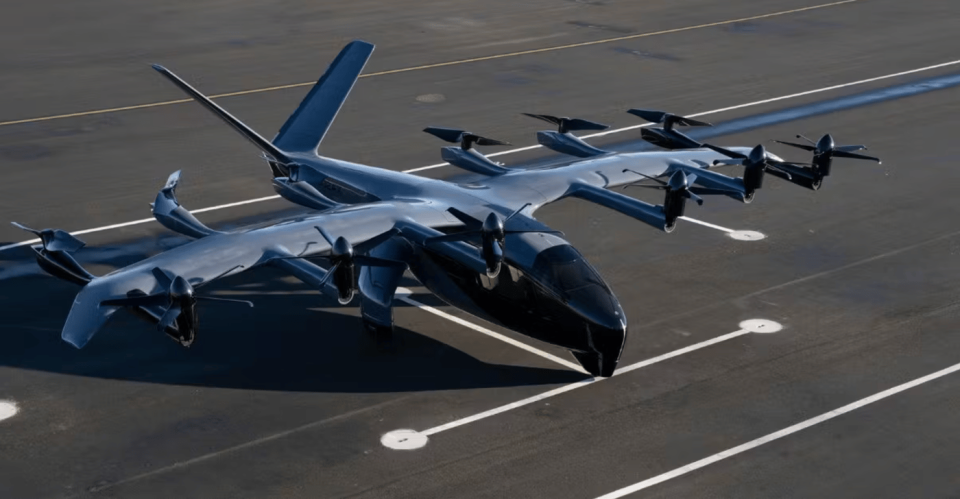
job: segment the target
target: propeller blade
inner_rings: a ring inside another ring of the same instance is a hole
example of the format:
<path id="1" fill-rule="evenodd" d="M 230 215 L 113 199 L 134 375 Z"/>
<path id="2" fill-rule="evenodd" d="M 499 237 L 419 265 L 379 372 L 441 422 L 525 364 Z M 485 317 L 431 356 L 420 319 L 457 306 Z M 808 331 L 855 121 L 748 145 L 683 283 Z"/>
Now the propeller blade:
<path id="1" fill-rule="evenodd" d="M 504 225 L 512 219 L 521 213 L 526 207 L 531 205 L 532 203 L 528 202 L 518 209 L 509 215 L 504 221 Z"/>
<path id="2" fill-rule="evenodd" d="M 19 223 L 14 221 L 15 222 L 11 222 L 11 224 L 25 231 L 30 232 L 36 235 L 36 236 L 40 236 L 41 232 L 37 230 L 30 228 Z"/>
<path id="3" fill-rule="evenodd" d="M 318 284 L 319 289 L 322 291 L 325 286 L 332 277 L 338 268 L 341 263 L 337 262 L 330 267 L 327 272 Z"/>
<path id="4" fill-rule="evenodd" d="M 738 159 L 745 159 L 749 156 L 737 152 L 707 143 L 704 143 L 703 146 L 713 150 L 728 157 Z"/>
<path id="5" fill-rule="evenodd" d="M 164 271 L 158 267 L 154 267 L 151 271 L 161 287 L 165 289 L 169 288 L 172 282 L 172 278 Z"/>
<path id="6" fill-rule="evenodd" d="M 714 160 L 713 164 L 714 166 L 721 165 L 729 166 L 736 165 L 743 165 L 743 159 L 722 159 L 720 160 Z"/>
<path id="7" fill-rule="evenodd" d="M 876 161 L 877 163 L 881 163 L 881 160 L 878 158 L 859 154 L 837 150 L 835 149 L 832 154 L 835 157 L 858 159 Z"/>
<path id="8" fill-rule="evenodd" d="M 692 187 L 698 177 L 698 175 L 696 174 L 689 174 L 691 175 L 687 175 L 687 185 Z"/>
<path id="9" fill-rule="evenodd" d="M 157 325 L 159 331 L 163 331 L 174 323 L 181 312 L 181 308 L 179 304 L 172 304 L 164 313 L 161 317 Z"/>
<path id="10" fill-rule="evenodd" d="M 662 123 L 665 119 L 668 114 L 664 112 L 660 111 L 651 110 L 635 109 L 629 109 L 627 113 L 631 114 L 653 123 Z"/>
<path id="11" fill-rule="evenodd" d="M 441 127 L 427 127 L 422 131 L 433 135 L 447 142 L 456 143 L 460 142 L 462 135 L 466 134 L 467 132 L 463 130 Z"/>
<path id="12" fill-rule="evenodd" d="M 850 152 L 862 150 L 866 150 L 868 148 L 864 145 L 847 145 L 845 146 L 838 146 L 834 148 L 835 151 Z"/>
<path id="13" fill-rule="evenodd" d="M 797 134 L 796 137 L 802 139 L 806 141 L 810 144 L 815 146 L 816 144 L 816 142 L 806 137 L 801 134 Z"/>
<path id="14" fill-rule="evenodd" d="M 621 190 L 625 189 L 628 187 L 636 187 L 663 190 L 669 187 L 665 185 L 648 185 L 637 183 L 631 183 L 623 186 Z"/>
<path id="15" fill-rule="evenodd" d="M 660 179 L 647 175 L 641 173 L 633 170 L 628 169 L 624 169 L 623 172 L 630 172 L 654 181 L 662 185 L 667 187 L 668 183 Z"/>
<path id="16" fill-rule="evenodd" d="M 565 128 L 570 131 L 604 130 L 609 128 L 609 125 L 603 124 L 582 119 L 569 119 L 566 124 Z"/>
<path id="17" fill-rule="evenodd" d="M 697 202 L 697 204 L 702 206 L 704 200 L 700 197 L 689 190 L 684 190 L 684 195 L 689 198 Z"/>
<path id="18" fill-rule="evenodd" d="M 792 176 L 793 176 L 792 172 L 779 168 L 777 166 L 770 164 L 764 164 L 765 168 L 774 170 L 779 172 L 783 174 L 787 177 L 787 180 L 792 180 Z"/>
<path id="19" fill-rule="evenodd" d="M 520 113 L 526 116 L 542 120 L 558 126 L 560 134 L 570 131 L 604 130 L 610 126 L 582 119 L 574 118 L 559 117 L 547 115 L 539 115 L 527 113 Z"/>
<path id="20" fill-rule="evenodd" d="M 320 226 L 315 226 L 315 228 L 322 236 L 328 243 L 332 249 L 335 244 L 334 240 L 328 232 Z"/>
<path id="21" fill-rule="evenodd" d="M 447 211 L 453 215 L 459 220 L 470 230 L 479 230 L 482 226 L 482 221 L 479 220 L 465 213 L 454 207 L 450 207 Z"/>
<path id="22" fill-rule="evenodd" d="M 235 299 L 222 298 L 218 297 L 206 296 L 197 295 L 196 297 L 198 300 L 202 300 L 215 301 L 236 303 L 241 304 L 245 304 L 252 308 L 255 306 L 251 301 Z"/>
<path id="23" fill-rule="evenodd" d="M 814 151 L 816 148 L 812 146 L 785 141 L 775 140 L 775 142 L 793 147 L 808 151 Z"/>
<path id="24" fill-rule="evenodd" d="M 484 137 L 476 136 L 476 144 L 483 146 L 496 146 L 498 145 L 503 146 L 512 145 L 511 143 L 488 138 Z"/>
<path id="25" fill-rule="evenodd" d="M 365 254 L 374 248 L 385 242 L 400 232 L 395 228 L 391 228 L 391 229 L 368 240 L 354 246 L 355 253 L 361 254 Z"/>
<path id="26" fill-rule="evenodd" d="M 552 124 L 559 126 L 561 122 L 561 118 L 553 116 L 547 115 L 540 115 L 528 113 L 520 113 L 526 116 L 545 121 Z"/>

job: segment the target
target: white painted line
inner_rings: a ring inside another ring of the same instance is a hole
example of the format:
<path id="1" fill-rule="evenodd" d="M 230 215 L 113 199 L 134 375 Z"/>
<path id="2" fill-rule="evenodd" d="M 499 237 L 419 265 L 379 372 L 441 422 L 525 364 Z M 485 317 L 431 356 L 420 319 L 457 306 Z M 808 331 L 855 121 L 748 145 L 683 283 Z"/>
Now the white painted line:
<path id="1" fill-rule="evenodd" d="M 704 112 L 685 115 L 689 117 L 697 117 L 720 113 L 814 94 L 844 88 L 865 84 L 906 75 L 947 67 L 953 65 L 960 64 L 959 60 L 944 63 L 842 84 L 738 105 Z M 279 194 L 275 195 L 204 208 L 190 211 L 195 214 L 223 209 L 280 198 Z M 79 235 L 102 231 L 151 222 L 153 218 L 138 220 L 72 232 L 71 235 Z M 581 136 L 582 140 L 636 129 L 653 125 L 647 123 Z M 489 154 L 488 157 L 493 157 L 541 148 L 540 144 Z M 40 243 L 39 238 L 1 246 L 0 251 L 33 244 Z M 446 166 L 450 163 L 440 163 L 433 165 L 426 166 L 403 171 L 405 173 L 412 173 Z"/>
<path id="2" fill-rule="evenodd" d="M 736 232 L 732 229 L 729 229 L 724 227 L 712 224 L 702 221 L 684 216 L 679 217 L 679 218 L 687 221 L 707 227 L 715 229 L 723 232 L 730 233 Z"/>
<path id="3" fill-rule="evenodd" d="M 745 329 L 741 329 L 730 333 L 668 353 L 618 369 L 614 373 L 614 377 L 623 374 L 675 357 L 719 343 L 750 333 L 752 331 Z"/>
<path id="4" fill-rule="evenodd" d="M 587 385 L 607 379 L 591 377 L 530 397 L 419 432 L 412 430 L 398 430 L 385 434 L 381 440 L 386 446 L 392 449 L 398 436 L 409 440 L 403 441 L 419 448 L 425 445 L 429 436 L 487 418 L 580 388 Z M 613 376 L 617 376 L 704 348 L 748 334 L 753 331 L 743 328 L 746 323 L 756 326 L 753 322 L 747 321 L 741 324 L 742 329 L 708 340 L 620 368 L 615 371 Z M 763 323 L 772 332 L 781 326 L 775 322 L 758 319 L 758 323 Z"/>
<path id="5" fill-rule="evenodd" d="M 960 363 L 928 375 L 897 386 L 802 422 L 716 454 L 673 470 L 599 497 L 598 499 L 616 499 L 647 488 L 691 472 L 717 462 L 779 439 L 889 397 L 909 389 L 937 379 L 960 370 Z"/>
<path id="6" fill-rule="evenodd" d="M 396 298 L 406 302 L 423 310 L 458 324 L 494 338 L 527 351 L 568 368 L 572 370 L 586 374 L 586 372 L 581 366 L 508 337 L 459 318 L 435 308 L 424 304 L 405 296 L 397 296 Z"/>
<path id="7" fill-rule="evenodd" d="M 18 413 L 18 407 L 14 402 L 5 400 L 0 400 L 0 421 L 11 418 Z"/>

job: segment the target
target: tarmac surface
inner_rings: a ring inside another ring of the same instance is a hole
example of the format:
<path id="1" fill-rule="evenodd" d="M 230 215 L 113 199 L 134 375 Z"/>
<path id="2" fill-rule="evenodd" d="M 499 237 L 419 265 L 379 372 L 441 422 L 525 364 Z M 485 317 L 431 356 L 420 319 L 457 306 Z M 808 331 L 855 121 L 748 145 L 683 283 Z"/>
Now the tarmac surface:
<path id="1" fill-rule="evenodd" d="M 867 398 L 960 363 L 960 228 L 958 220 L 960 63 L 708 115 L 721 145 L 764 145 L 785 158 L 808 162 L 806 155 L 765 141 L 830 133 L 842 144 L 865 144 L 884 164 L 840 160 L 817 193 L 770 177 L 751 205 L 713 197 L 687 215 L 723 228 L 762 232 L 762 241 L 737 242 L 718 230 L 688 222 L 669 235 L 583 201 L 562 201 L 537 211 L 537 218 L 566 233 L 615 290 L 631 324 L 622 368 L 688 347 L 699 347 L 605 380 L 582 384 L 585 375 L 477 331 L 486 328 L 572 362 L 568 353 L 479 321 L 439 302 L 411 279 L 412 301 L 396 308 L 397 348 L 379 350 L 360 334 L 357 308 L 340 306 L 270 268 L 255 270 L 211 286 L 220 294 L 256 300 L 256 309 L 206 306 L 198 342 L 186 350 L 131 316 L 118 315 L 81 351 L 58 338 L 77 288 L 40 273 L 26 246 L 0 251 L 0 400 L 15 403 L 17 414 L 0 421 L 0 498 L 115 497 L 509 497 L 596 498 L 653 478 L 654 483 L 625 497 L 954 497 L 960 494 L 960 373 L 943 375 L 882 399 Z M 218 100 L 232 113 L 270 138 L 309 88 L 263 89 L 315 81 L 345 42 L 358 37 L 378 44 L 373 57 L 321 147 L 326 155 L 403 171 L 439 162 L 440 141 L 420 131 L 427 125 L 459 127 L 526 147 L 544 127 L 519 112 L 578 116 L 620 128 L 641 123 L 623 111 L 638 106 L 686 114 L 706 112 L 960 60 L 960 4 L 938 0 L 859 0 L 829 4 L 808 0 L 659 2 L 559 0 L 465 2 L 357 1 L 338 5 L 203 1 L 137 5 L 100 0 L 65 5 L 18 4 L 0 22 L 0 76 L 0 210 L 5 220 L 76 231 L 150 218 L 149 204 L 171 171 L 184 169 L 178 198 L 190 210 L 274 195 L 258 151 L 194 103 L 168 103 L 184 97 L 148 65 L 160 62 L 209 95 L 258 90 Z M 150 222 L 86 234 L 78 259 L 97 275 L 186 240 Z M 279 199 L 201 213 L 199 219 L 219 229 L 302 211 Z M 381 445 L 381 436 L 396 429 L 436 430 L 422 449 L 393 451 Z M 509 165 L 557 159 L 557 154 L 541 149 L 498 157 Z M 628 149 L 643 146 L 635 129 L 591 141 Z M 472 421 L 462 419 L 580 382 L 566 391 Z M 774 334 L 743 333 L 740 323 L 763 318 L 784 325 Z M 0 247 L 30 236 L 3 224 Z M 463 174 L 448 166 L 417 173 L 447 178 Z M 759 439 L 760 444 L 728 457 L 720 453 Z M 818 416 L 810 427 L 764 439 Z M 835 417 L 829 412 L 859 401 L 863 405 Z"/>

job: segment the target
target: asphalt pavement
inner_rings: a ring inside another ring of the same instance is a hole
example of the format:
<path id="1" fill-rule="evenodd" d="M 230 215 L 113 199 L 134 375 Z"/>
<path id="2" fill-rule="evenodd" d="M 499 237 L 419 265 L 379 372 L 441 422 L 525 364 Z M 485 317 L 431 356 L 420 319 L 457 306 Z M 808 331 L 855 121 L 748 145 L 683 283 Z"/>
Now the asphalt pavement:
<path id="1" fill-rule="evenodd" d="M 219 294 L 256 300 L 256 309 L 207 306 L 196 344 L 186 350 L 135 318 L 118 316 L 82 351 L 58 338 L 77 288 L 41 274 L 24 246 L 0 251 L 0 400 L 16 402 L 19 413 L 0 422 L 0 497 L 504 497 L 595 498 L 656 477 L 664 480 L 626 497 L 954 497 L 960 492 L 957 374 L 949 374 L 693 470 L 693 464 L 960 362 L 960 241 L 956 125 L 960 109 L 959 64 L 850 85 L 845 84 L 960 60 L 960 5 L 934 0 L 706 2 L 557 1 L 426 2 L 369 0 L 336 5 L 242 2 L 168 2 L 154 6 L 98 1 L 51 7 L 36 3 L 13 6 L 0 22 L 3 47 L 0 106 L 0 210 L 6 220 L 76 231 L 150 218 L 149 204 L 171 171 L 183 169 L 179 200 L 191 210 L 271 196 L 269 170 L 252 147 L 161 78 L 148 64 L 162 63 L 208 94 L 243 92 L 217 101 L 269 138 L 301 99 L 313 82 L 345 42 L 358 37 L 378 44 L 373 57 L 322 146 L 323 154 L 402 171 L 439 163 L 439 140 L 420 131 L 427 125 L 459 127 L 526 147 L 542 127 L 519 112 L 566 114 L 622 127 L 641 123 L 623 111 L 638 106 L 690 115 L 750 104 L 702 117 L 716 124 L 715 144 L 750 146 L 761 143 L 790 160 L 810 158 L 768 140 L 831 134 L 842 144 L 866 144 L 883 164 L 838 160 L 823 188 L 815 193 L 770 177 L 751 205 L 712 196 L 686 214 L 719 228 L 762 232 L 759 242 L 734 241 L 721 230 L 685 221 L 670 235 L 586 202 L 567 199 L 539 210 L 536 218 L 566 233 L 615 290 L 631 324 L 622 367 L 741 331 L 744 319 L 768 319 L 784 326 L 774 334 L 742 333 L 617 376 L 445 429 L 444 425 L 584 380 L 584 375 L 477 331 L 488 329 L 571 361 L 564 351 L 502 330 L 445 306 L 411 279 L 403 283 L 415 301 L 469 322 L 469 327 L 406 302 L 396 308 L 397 346 L 381 349 L 362 336 L 356 307 L 341 307 L 280 272 L 261 268 L 210 286 Z M 84 234 L 79 259 L 95 273 L 106 272 L 186 241 L 152 221 Z M 229 229 L 302 211 L 278 199 L 200 213 L 211 226 Z M 436 430 L 421 449 L 400 451 L 382 446 L 381 436 L 396 429 Z M 540 149 L 496 158 L 512 166 L 563 159 Z M 605 136 L 593 142 L 626 149 L 644 147 L 635 129 Z M 10 226 L 1 226 L 0 247 L 30 237 Z M 449 166 L 417 173 L 441 178 L 463 175 Z"/>

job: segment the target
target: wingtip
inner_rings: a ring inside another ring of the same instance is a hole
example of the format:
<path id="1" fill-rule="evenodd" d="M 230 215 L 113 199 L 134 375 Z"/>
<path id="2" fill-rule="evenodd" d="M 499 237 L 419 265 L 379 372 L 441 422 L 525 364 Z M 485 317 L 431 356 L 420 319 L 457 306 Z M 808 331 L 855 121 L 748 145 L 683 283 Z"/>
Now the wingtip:
<path id="1" fill-rule="evenodd" d="M 165 67 L 159 64 L 152 64 L 151 67 L 155 70 L 159 72 L 163 73 L 168 71 Z"/>

